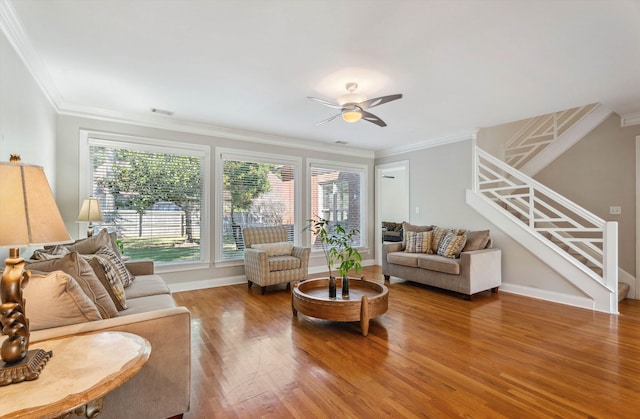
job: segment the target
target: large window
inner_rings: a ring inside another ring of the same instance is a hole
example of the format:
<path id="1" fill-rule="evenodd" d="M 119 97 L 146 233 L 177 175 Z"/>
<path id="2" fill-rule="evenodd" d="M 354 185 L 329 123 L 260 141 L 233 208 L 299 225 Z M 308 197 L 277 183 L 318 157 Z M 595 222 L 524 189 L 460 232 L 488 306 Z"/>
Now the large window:
<path id="1" fill-rule="evenodd" d="M 218 261 L 229 261 L 242 259 L 244 248 L 242 229 L 248 226 L 267 226 L 286 225 L 289 231 L 289 241 L 294 242 L 300 228 L 299 223 L 297 199 L 297 179 L 300 168 L 300 159 L 236 150 L 216 149 L 216 171 L 218 217 L 217 221 Z"/>
<path id="2" fill-rule="evenodd" d="M 157 141 L 152 144 L 148 140 L 113 136 L 88 135 L 86 141 L 87 168 L 89 183 L 84 194 L 99 198 L 104 220 L 100 225 L 117 232 L 125 255 L 135 259 L 151 259 L 161 264 L 203 262 L 206 257 L 206 239 L 202 221 L 205 214 L 205 182 L 208 162 L 206 148 L 199 146 Z"/>
<path id="3" fill-rule="evenodd" d="M 310 161 L 309 166 L 312 216 L 316 216 L 328 220 L 333 224 L 339 224 L 346 230 L 356 230 L 360 231 L 355 237 L 353 246 L 363 246 L 365 226 L 363 209 L 365 200 L 365 192 L 366 166 L 336 165 L 330 162 Z M 314 248 L 320 248 L 320 244 L 312 238 Z"/>

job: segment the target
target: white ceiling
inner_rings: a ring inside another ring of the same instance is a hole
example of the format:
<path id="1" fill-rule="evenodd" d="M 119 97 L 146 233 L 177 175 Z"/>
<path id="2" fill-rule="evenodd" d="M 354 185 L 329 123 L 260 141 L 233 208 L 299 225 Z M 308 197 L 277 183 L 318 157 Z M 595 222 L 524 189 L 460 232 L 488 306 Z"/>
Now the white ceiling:
<path id="1" fill-rule="evenodd" d="M 3 30 L 11 23 L 18 48 L 60 112 L 126 120 L 175 122 L 195 126 L 228 128 L 330 144 L 340 139 L 352 146 L 385 151 L 468 134 L 476 129 L 599 101 L 621 115 L 640 111 L 640 3 L 635 0 L 496 0 L 451 0 L 447 1 L 371 0 L 0 0 L 4 12 Z M 349 124 L 339 119 L 318 127 L 313 124 L 333 115 L 335 111 L 305 98 L 310 95 L 333 101 L 351 80 L 360 84 L 360 92 L 372 97 L 403 92 L 404 98 L 370 110 L 388 123 L 385 129 L 364 121 Z M 171 118 L 150 114 L 151 107 L 174 111 Z"/>

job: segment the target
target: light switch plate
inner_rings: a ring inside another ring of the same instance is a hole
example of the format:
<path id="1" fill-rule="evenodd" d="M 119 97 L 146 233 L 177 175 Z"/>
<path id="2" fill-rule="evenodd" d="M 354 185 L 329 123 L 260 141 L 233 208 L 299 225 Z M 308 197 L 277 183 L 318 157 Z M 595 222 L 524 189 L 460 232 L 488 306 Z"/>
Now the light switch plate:
<path id="1" fill-rule="evenodd" d="M 621 213 L 621 207 L 619 206 L 610 206 L 610 214 L 613 215 L 620 215 Z"/>

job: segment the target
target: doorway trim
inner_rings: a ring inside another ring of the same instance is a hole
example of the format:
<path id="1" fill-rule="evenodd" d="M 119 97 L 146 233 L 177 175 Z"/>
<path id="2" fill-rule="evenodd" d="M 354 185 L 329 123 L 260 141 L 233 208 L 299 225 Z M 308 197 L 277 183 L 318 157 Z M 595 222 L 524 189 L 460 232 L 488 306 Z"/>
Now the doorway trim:
<path id="1" fill-rule="evenodd" d="M 380 182 L 383 171 L 391 169 L 404 169 L 405 175 L 406 204 L 406 213 L 403 220 L 409 220 L 409 213 L 410 203 L 409 196 L 410 174 L 409 159 L 400 161 L 375 165 L 375 232 L 374 236 L 375 242 L 375 262 L 377 265 L 381 265 L 382 259 L 382 234 L 381 225 L 382 221 L 380 212 L 381 206 L 381 191 Z"/>

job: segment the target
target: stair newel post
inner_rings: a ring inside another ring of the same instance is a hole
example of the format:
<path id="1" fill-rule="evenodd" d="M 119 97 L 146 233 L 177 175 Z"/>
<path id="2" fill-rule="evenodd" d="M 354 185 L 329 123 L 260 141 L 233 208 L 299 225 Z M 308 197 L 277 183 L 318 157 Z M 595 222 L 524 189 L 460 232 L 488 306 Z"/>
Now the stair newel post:
<path id="1" fill-rule="evenodd" d="M 533 186 L 529 186 L 529 204 L 528 208 L 529 216 L 529 226 L 531 229 L 535 229 L 534 211 L 535 201 L 535 189 Z"/>
<path id="2" fill-rule="evenodd" d="M 617 302 L 618 274 L 618 248 L 617 244 L 618 240 L 618 222 L 605 222 L 603 234 L 603 278 L 607 286 L 611 289 L 616 290 L 615 294 L 615 298 Z"/>

